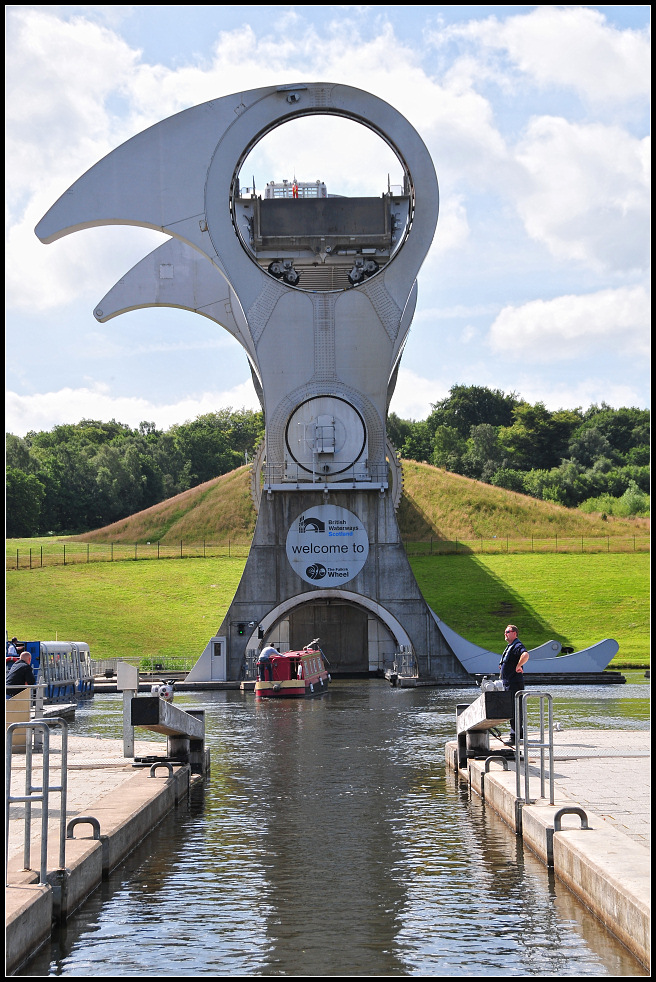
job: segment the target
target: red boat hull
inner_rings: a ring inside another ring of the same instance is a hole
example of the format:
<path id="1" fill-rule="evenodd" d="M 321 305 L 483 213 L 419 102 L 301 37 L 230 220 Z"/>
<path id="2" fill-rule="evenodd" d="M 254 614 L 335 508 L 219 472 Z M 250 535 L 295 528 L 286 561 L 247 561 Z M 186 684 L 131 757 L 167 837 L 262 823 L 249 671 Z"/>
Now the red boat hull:
<path id="1" fill-rule="evenodd" d="M 322 694 L 327 689 L 330 679 L 329 674 L 325 668 L 321 651 L 317 649 L 309 648 L 298 651 L 290 651 L 272 656 L 267 667 L 260 666 L 261 677 L 256 681 L 254 691 L 257 698 L 304 698 Z"/>

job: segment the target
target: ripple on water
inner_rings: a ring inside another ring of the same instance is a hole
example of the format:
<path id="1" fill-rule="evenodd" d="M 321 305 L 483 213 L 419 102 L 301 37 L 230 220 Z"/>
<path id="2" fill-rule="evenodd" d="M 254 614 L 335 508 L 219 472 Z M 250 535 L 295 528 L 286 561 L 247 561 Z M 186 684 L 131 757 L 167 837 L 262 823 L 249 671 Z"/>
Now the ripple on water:
<path id="1" fill-rule="evenodd" d="M 456 702 L 471 701 L 476 690 L 394 690 L 384 682 L 335 682 L 324 699 L 260 705 L 238 692 L 178 696 L 177 705 L 204 708 L 213 769 L 204 787 L 194 792 L 188 805 L 179 807 L 96 893 L 43 953 L 18 975 L 146 976 L 286 975 L 595 976 L 646 975 L 631 957 L 534 857 L 523 852 L 521 840 L 445 772 L 443 746 L 453 735 Z M 566 725 L 648 727 L 648 685 L 571 692 L 553 701 Z M 72 732 L 121 738 L 121 697 L 96 696 L 79 714 Z"/>

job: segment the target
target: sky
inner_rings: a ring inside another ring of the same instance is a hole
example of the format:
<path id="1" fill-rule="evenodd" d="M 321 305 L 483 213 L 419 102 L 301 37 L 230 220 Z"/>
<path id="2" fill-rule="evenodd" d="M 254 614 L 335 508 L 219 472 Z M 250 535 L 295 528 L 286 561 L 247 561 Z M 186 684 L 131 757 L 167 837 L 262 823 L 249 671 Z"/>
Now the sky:
<path id="1" fill-rule="evenodd" d="M 390 409 L 403 419 L 424 419 L 455 384 L 485 386 L 557 409 L 599 405 L 648 407 L 650 390 L 649 293 L 650 193 L 650 6 L 323 5 L 104 6 L 6 5 L 6 431 L 19 436 L 83 419 L 114 420 L 135 427 L 146 420 L 163 429 L 226 407 L 259 409 L 245 354 L 231 335 L 206 318 L 183 310 L 152 308 L 126 313 L 102 325 L 92 315 L 98 302 L 127 270 L 167 238 L 157 231 L 121 226 L 84 230 L 45 246 L 34 236 L 35 225 L 63 192 L 105 154 L 154 123 L 186 108 L 244 89 L 306 81 L 344 83 L 369 91 L 398 109 L 418 131 L 433 158 L 440 189 L 440 215 L 432 247 L 418 275 L 418 301 Z M 394 166 L 374 136 L 354 122 L 318 118 L 282 126 L 263 141 L 244 167 L 242 184 L 289 178 L 326 181 L 329 193 L 380 195 Z"/>

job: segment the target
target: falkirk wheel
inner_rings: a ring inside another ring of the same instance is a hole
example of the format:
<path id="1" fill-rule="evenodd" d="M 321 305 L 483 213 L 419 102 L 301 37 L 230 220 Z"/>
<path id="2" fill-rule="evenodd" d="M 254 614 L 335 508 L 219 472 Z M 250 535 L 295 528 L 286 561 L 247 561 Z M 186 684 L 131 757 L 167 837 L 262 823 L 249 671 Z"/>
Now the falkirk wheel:
<path id="1" fill-rule="evenodd" d="M 398 111 L 372 94 L 341 84 L 309 83 L 259 88 L 209 101 L 159 122 L 112 151 L 75 182 L 40 220 L 35 233 L 45 244 L 83 228 L 109 224 L 132 224 L 160 230 L 172 237 L 135 266 L 103 297 L 94 313 L 99 322 L 144 306 L 177 306 L 205 315 L 231 333 L 245 349 L 265 420 L 265 441 L 254 467 L 252 487 L 258 515 L 252 545 L 240 584 L 224 619 L 188 675 L 190 681 L 241 678 L 247 655 L 265 641 L 282 650 L 301 647 L 317 636 L 335 674 L 381 673 L 402 656 L 413 662 L 419 677 L 449 683 L 467 675 L 454 650 L 464 640 L 448 630 L 425 602 L 408 563 L 397 524 L 396 510 L 402 489 L 400 465 L 386 435 L 386 417 L 417 296 L 417 275 L 431 245 L 438 217 L 438 184 L 430 156 L 418 133 Z M 250 151 L 269 132 L 290 120 L 309 115 L 335 115 L 368 126 L 395 152 L 403 171 L 403 186 L 374 197 L 262 198 L 240 188 L 239 172 Z"/>

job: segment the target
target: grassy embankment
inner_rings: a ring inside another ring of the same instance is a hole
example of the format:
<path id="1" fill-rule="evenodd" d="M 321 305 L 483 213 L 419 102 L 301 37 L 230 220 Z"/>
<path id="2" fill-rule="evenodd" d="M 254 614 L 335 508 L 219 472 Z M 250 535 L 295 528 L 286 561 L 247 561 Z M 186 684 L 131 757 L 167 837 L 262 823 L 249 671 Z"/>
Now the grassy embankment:
<path id="1" fill-rule="evenodd" d="M 616 637 L 621 648 L 611 667 L 646 667 L 649 663 L 649 556 L 647 552 L 588 551 L 588 542 L 626 539 L 629 546 L 633 534 L 648 535 L 649 521 L 609 520 L 527 498 L 419 464 L 404 464 L 404 497 L 398 513 L 403 536 L 418 541 L 470 540 L 477 553 L 411 557 L 410 562 L 427 601 L 447 624 L 474 642 L 497 651 L 503 647 L 503 628 L 508 621 L 518 622 L 524 642 L 531 647 L 553 637 L 578 650 L 606 637 Z M 237 587 L 245 559 L 224 557 L 201 560 L 160 559 L 154 562 L 93 562 L 7 572 L 7 626 L 10 634 L 32 638 L 74 638 L 88 641 L 96 658 L 135 655 L 145 664 L 163 661 L 169 668 L 191 666 L 221 622 Z M 246 538 L 255 523 L 245 467 L 115 525 L 75 539 L 132 543 L 160 539 L 197 541 Z M 522 552 L 495 554 L 493 542 L 526 539 L 557 535 L 560 549 L 567 538 L 584 543 L 585 553 Z M 16 553 L 16 539 L 7 544 L 8 559 Z"/>

